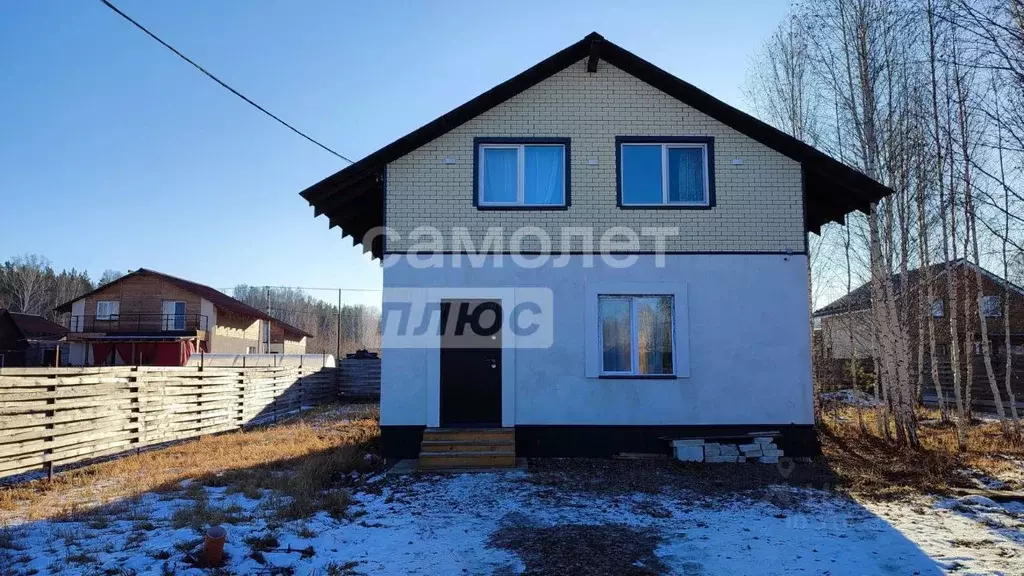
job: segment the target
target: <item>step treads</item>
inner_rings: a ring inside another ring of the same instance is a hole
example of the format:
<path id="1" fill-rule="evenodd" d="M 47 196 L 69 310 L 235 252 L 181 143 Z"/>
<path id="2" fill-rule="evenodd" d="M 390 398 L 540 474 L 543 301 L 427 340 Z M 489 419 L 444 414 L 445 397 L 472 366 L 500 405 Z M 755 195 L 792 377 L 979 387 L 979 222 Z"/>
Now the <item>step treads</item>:
<path id="1" fill-rule="evenodd" d="M 452 440 L 425 440 L 422 441 L 422 446 L 448 446 L 457 445 L 480 446 L 484 447 L 489 446 L 515 446 L 515 441 L 511 439 L 468 439 L 464 440 L 460 439 Z"/>
<path id="2" fill-rule="evenodd" d="M 479 458 L 484 459 L 498 457 L 515 457 L 515 450 L 504 450 L 502 451 L 476 452 L 454 452 L 450 451 L 434 452 L 420 452 L 420 458 L 437 458 L 441 459 L 448 458 Z"/>
<path id="3" fill-rule="evenodd" d="M 428 428 L 424 430 L 424 435 L 443 434 L 489 434 L 512 435 L 516 432 L 514 428 L 465 428 L 461 429 L 453 428 Z"/>
<path id="4" fill-rule="evenodd" d="M 429 429 L 424 432 L 423 441 L 471 441 L 504 440 L 514 441 L 515 436 L 514 429 L 467 429 L 463 430 L 453 429 L 439 429 L 431 430 Z"/>
<path id="5" fill-rule="evenodd" d="M 446 452 L 444 453 L 425 453 L 420 455 L 419 464 L 420 469 L 462 469 L 485 468 L 511 468 L 516 466 L 516 458 L 514 452 L 494 453 L 456 453 Z"/>

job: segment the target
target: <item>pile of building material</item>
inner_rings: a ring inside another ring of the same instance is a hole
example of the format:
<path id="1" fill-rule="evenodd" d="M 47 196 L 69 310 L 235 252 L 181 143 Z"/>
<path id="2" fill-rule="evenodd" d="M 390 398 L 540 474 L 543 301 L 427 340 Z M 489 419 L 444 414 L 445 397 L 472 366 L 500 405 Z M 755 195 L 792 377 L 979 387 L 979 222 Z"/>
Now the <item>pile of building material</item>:
<path id="1" fill-rule="evenodd" d="M 757 462 L 767 464 L 776 464 L 784 454 L 774 442 L 773 436 L 753 436 L 748 440 L 738 439 L 737 443 L 719 441 L 711 442 L 701 438 L 673 440 L 671 443 L 674 455 L 678 460 L 688 462 L 729 463 Z"/>

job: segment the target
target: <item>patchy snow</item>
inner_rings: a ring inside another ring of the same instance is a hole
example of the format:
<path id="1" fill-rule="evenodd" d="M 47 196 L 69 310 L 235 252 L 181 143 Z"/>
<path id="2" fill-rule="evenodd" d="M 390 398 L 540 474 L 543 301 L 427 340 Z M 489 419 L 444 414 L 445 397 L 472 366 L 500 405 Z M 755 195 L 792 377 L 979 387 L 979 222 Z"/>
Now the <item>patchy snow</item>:
<path id="1" fill-rule="evenodd" d="M 282 522 L 273 515 L 274 494 L 255 500 L 218 488 L 203 488 L 210 504 L 235 510 L 246 519 L 227 525 L 227 569 L 233 574 L 270 573 L 269 567 L 292 568 L 295 574 L 325 574 L 332 563 L 335 574 L 513 574 L 525 571 L 526 561 L 513 552 L 489 546 L 490 535 L 504 526 L 524 526 L 542 528 L 570 525 L 613 525 L 652 531 L 659 538 L 654 553 L 672 574 L 828 574 L 832 576 L 871 574 L 1024 574 L 1024 505 L 998 503 L 975 497 L 938 501 L 923 497 L 903 502 L 858 502 L 830 492 L 777 486 L 756 497 L 707 495 L 681 489 L 659 493 L 595 494 L 531 482 L 528 471 L 375 478 L 356 494 L 347 519 L 337 520 L 322 512 L 307 520 Z M 88 515 L 74 522 L 40 521 L 9 526 L 7 547 L 0 547 L 0 565 L 12 568 L 14 574 L 79 574 L 83 573 L 162 574 L 165 567 L 180 576 L 208 573 L 185 563 L 186 552 L 200 541 L 195 529 L 173 527 L 174 511 L 193 505 L 198 486 L 166 494 L 149 494 L 103 514 Z M 257 559 L 245 539 L 270 533 L 278 537 L 278 546 Z"/>
<path id="2" fill-rule="evenodd" d="M 987 475 L 981 471 L 973 468 L 965 468 L 957 470 L 957 472 L 971 481 L 978 489 L 999 490 L 1009 490 L 1012 486 L 1007 482 Z"/>
<path id="3" fill-rule="evenodd" d="M 865 392 L 851 389 L 844 389 L 832 392 L 821 393 L 818 398 L 824 402 L 836 402 L 849 405 L 868 407 L 878 406 L 880 402 L 873 396 Z"/>

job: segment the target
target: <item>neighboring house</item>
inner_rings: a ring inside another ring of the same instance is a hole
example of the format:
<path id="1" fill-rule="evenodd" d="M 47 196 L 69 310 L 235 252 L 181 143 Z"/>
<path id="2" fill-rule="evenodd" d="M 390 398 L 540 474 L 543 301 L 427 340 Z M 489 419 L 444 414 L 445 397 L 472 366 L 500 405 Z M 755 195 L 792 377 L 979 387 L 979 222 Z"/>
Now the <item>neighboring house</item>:
<path id="1" fill-rule="evenodd" d="M 67 338 L 70 343 L 66 364 L 77 365 L 128 364 L 183 366 L 194 352 L 235 353 L 304 353 L 309 333 L 274 318 L 263 312 L 210 287 L 146 269 L 139 269 L 57 308 L 56 312 L 69 313 Z"/>
<path id="2" fill-rule="evenodd" d="M 975 272 L 980 271 L 982 283 L 981 298 L 990 340 L 994 343 L 994 351 L 1001 355 L 1005 350 L 1005 334 L 1003 318 L 1005 293 L 1009 294 L 1010 302 L 1011 346 L 1024 343 L 1024 290 L 992 273 L 960 258 L 947 266 L 943 263 L 930 265 L 934 298 L 929 308 L 935 324 L 936 344 L 944 347 L 950 343 L 949 316 L 954 311 L 948 300 L 948 282 L 950 269 L 957 280 L 959 303 L 959 330 L 964 333 L 966 328 L 963 318 L 964 295 L 976 291 Z M 815 329 L 821 333 L 824 358 L 849 360 L 855 352 L 858 358 L 872 358 L 872 335 L 870 318 L 871 302 L 871 282 L 866 282 L 854 290 L 813 313 Z M 905 310 L 914 311 L 919 310 L 919 287 L 924 275 L 920 269 L 909 270 L 905 282 L 901 274 L 894 274 L 890 280 L 897 295 L 897 305 Z M 918 329 L 917 314 L 910 312 L 909 332 L 912 347 L 916 347 Z M 972 302 L 970 315 L 974 333 L 980 343 L 981 325 L 977 311 Z"/>
<path id="3" fill-rule="evenodd" d="M 387 457 L 412 457 L 445 444 L 444 428 L 501 427 L 514 433 L 515 456 L 596 455 L 668 449 L 664 438 L 782 431 L 787 451 L 798 454 L 814 447 L 806 234 L 888 195 L 892 191 L 819 151 L 718 100 L 593 33 L 586 38 L 302 192 L 304 198 L 374 256 L 388 261 L 383 271 L 385 317 L 404 287 L 418 290 L 428 310 L 464 305 L 505 318 L 501 331 L 482 339 L 480 348 L 451 346 L 447 329 L 417 348 L 395 338 L 387 316 L 382 340 L 381 445 Z M 663 248 L 646 235 L 635 246 L 615 250 L 617 260 L 636 259 L 627 268 L 596 256 L 578 229 L 590 228 L 596 240 L 615 227 L 674 227 L 679 234 L 668 237 Z M 509 317 L 529 292 L 550 295 L 546 318 L 554 331 L 546 346 L 533 346 L 511 329 Z M 423 265 L 415 228 L 426 225 L 453 236 L 457 227 L 481 253 L 466 261 L 467 242 L 447 240 L 439 257 L 443 266 Z M 507 256 L 544 254 L 538 235 L 507 239 L 522 227 L 535 227 L 553 238 L 554 257 L 523 267 Z M 484 248 L 490 227 L 504 229 L 504 242 Z M 421 316 L 407 318 L 410 332 Z M 451 443 L 439 449 L 467 450 Z M 388 237 L 374 233 L 387 225 Z"/>
<path id="4" fill-rule="evenodd" d="M 950 272 L 956 278 L 959 302 L 957 307 L 959 336 L 965 338 L 967 327 L 964 320 L 964 296 L 976 290 L 976 274 L 980 274 L 982 285 L 980 296 L 991 346 L 993 367 L 1002 388 L 1007 350 L 1014 355 L 1013 389 L 1024 401 L 1024 289 L 973 263 L 960 259 L 947 264 L 941 263 L 929 266 L 934 298 L 928 308 L 934 320 L 936 351 L 939 360 L 940 378 L 952 394 L 949 352 L 951 337 L 949 319 L 954 310 L 948 298 Z M 848 294 L 814 312 L 815 335 L 821 346 L 820 355 L 825 360 L 839 361 L 834 367 L 842 369 L 852 356 L 869 361 L 873 356 L 873 338 L 871 318 L 871 285 L 867 282 Z M 897 305 L 908 312 L 909 323 L 908 332 L 913 373 L 917 375 L 917 362 L 919 323 L 919 289 L 924 276 L 919 268 L 907 272 L 905 280 L 902 274 L 894 274 L 890 280 L 897 296 Z M 969 310 L 970 325 L 973 330 L 974 398 L 982 404 L 993 401 L 982 354 L 981 339 L 981 320 L 973 301 Z M 926 387 L 933 390 L 929 363 L 930 345 L 925 323 L 924 346 L 925 359 L 924 368 Z M 1004 323 L 1004 298 L 1009 294 L 1010 341 L 1007 347 Z M 925 400 L 934 398 L 934 391 L 925 391 Z M 845 379 L 845 375 L 835 374 L 839 379 Z"/>
<path id="5" fill-rule="evenodd" d="M 51 365 L 61 361 L 57 356 L 60 341 L 65 337 L 67 329 L 38 315 L 16 313 L 0 308 L 0 367 L 15 367 L 22 366 L 29 367 Z"/>

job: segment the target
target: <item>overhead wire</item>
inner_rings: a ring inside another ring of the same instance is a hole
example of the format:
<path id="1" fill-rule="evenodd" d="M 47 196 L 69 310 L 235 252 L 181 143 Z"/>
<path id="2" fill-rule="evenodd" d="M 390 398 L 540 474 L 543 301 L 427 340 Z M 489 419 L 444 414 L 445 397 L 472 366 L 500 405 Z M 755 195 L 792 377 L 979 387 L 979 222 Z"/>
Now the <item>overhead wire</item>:
<path id="1" fill-rule="evenodd" d="M 293 132 L 324 150 L 351 164 L 355 162 L 354 161 L 313 138 L 271 112 L 225 82 L 152 32 L 140 23 L 122 11 L 108 0 L 98 0 L 124 19 L 175 54 L 221 86 Z"/>

